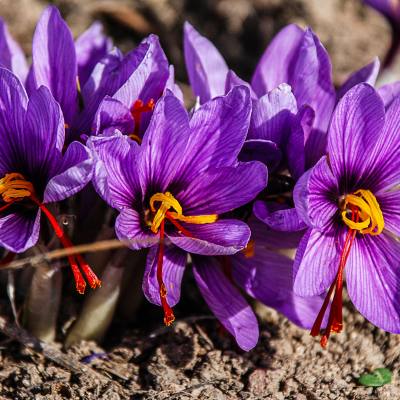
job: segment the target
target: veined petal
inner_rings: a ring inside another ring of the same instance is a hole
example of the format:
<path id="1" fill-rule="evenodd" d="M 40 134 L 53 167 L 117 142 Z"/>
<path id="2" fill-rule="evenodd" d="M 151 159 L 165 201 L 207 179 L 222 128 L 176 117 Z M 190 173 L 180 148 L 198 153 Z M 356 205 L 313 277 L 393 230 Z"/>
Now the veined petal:
<path id="1" fill-rule="evenodd" d="M 287 141 L 286 148 L 286 159 L 290 174 L 295 181 L 297 181 L 305 171 L 306 160 L 305 145 L 304 147 L 305 139 L 304 131 L 300 119 L 297 115 L 292 119 L 292 123 L 290 127 L 290 133 Z"/>
<path id="2" fill-rule="evenodd" d="M 396 334 L 400 333 L 400 300 L 398 286 L 399 288 L 400 266 L 400 244 L 393 238 L 384 232 L 382 234 L 375 236 L 357 234 L 356 238 L 351 249 L 348 261 L 346 267 L 347 286 L 350 297 L 358 311 L 374 324 L 380 328 Z"/>
<path id="3" fill-rule="evenodd" d="M 400 200 L 400 190 L 394 190 L 375 196 L 382 212 L 385 225 L 385 229 L 391 232 L 396 236 L 400 237 L 400 206 L 399 208 Z"/>
<path id="4" fill-rule="evenodd" d="M 383 102 L 375 89 L 366 83 L 362 83 L 349 90 L 338 104 L 333 115 L 329 133 L 329 141 L 328 146 L 331 168 L 340 185 L 339 190 L 339 194 L 345 194 L 352 193 L 360 180 L 363 176 L 364 171 L 370 160 L 375 146 L 379 139 L 385 120 L 385 114 Z"/>
<path id="5" fill-rule="evenodd" d="M 22 50 L 18 44 L 11 36 L 8 31 L 7 25 L 4 20 L 0 17 L 0 65 L 6 68 L 15 74 L 20 80 L 24 85 L 28 72 L 28 66 L 24 52 Z"/>
<path id="6" fill-rule="evenodd" d="M 116 220 L 115 227 L 117 237 L 122 241 L 128 240 L 132 242 L 126 245 L 133 250 L 139 250 L 142 248 L 147 248 L 155 245 L 160 242 L 160 234 L 155 234 L 150 230 L 148 226 L 142 226 L 142 222 L 139 213 L 132 208 L 124 207 Z"/>
<path id="7" fill-rule="evenodd" d="M 250 90 L 252 103 L 258 100 L 258 97 L 249 83 L 245 81 L 240 78 L 231 70 L 229 70 L 227 76 L 226 75 L 225 90 L 225 94 L 226 94 L 230 91 L 236 86 L 246 86 Z"/>
<path id="8" fill-rule="evenodd" d="M 60 201 L 69 197 L 83 189 L 91 180 L 93 171 L 93 158 L 90 150 L 79 142 L 73 142 L 68 148 L 64 156 L 57 167 L 53 171 L 54 176 L 50 180 L 47 185 L 45 190 L 43 203 L 58 201 Z"/>
<path id="9" fill-rule="evenodd" d="M 36 244 L 39 236 L 41 210 L 29 210 L 25 208 L 21 209 L 21 205 L 12 205 L 11 207 L 0 213 L 0 245 L 9 251 L 18 253 L 22 253 Z"/>
<path id="10" fill-rule="evenodd" d="M 336 96 L 336 104 L 342 98 L 347 91 L 356 85 L 360 83 L 365 82 L 374 87 L 380 68 L 380 62 L 377 56 L 373 61 L 360 69 L 351 74 L 350 76 L 342 85 L 337 91 Z"/>
<path id="11" fill-rule="evenodd" d="M 174 66 L 170 64 L 169 69 L 169 75 L 165 88 L 171 90 L 176 97 L 183 103 L 184 101 L 182 92 L 178 85 L 175 82 L 175 75 Z"/>
<path id="12" fill-rule="evenodd" d="M 25 132 L 23 142 L 18 145 L 18 150 L 20 154 L 21 160 L 24 164 L 24 178 L 33 184 L 38 192 L 38 185 L 42 191 L 48 180 L 54 176 L 53 173 L 62 157 L 62 149 L 64 142 L 65 129 L 63 116 L 59 105 L 54 99 L 47 87 L 42 86 L 31 95 L 26 113 Z"/>
<path id="13" fill-rule="evenodd" d="M 162 272 L 162 276 L 164 284 L 167 290 L 167 294 L 166 298 L 169 306 L 172 307 L 176 305 L 180 300 L 181 288 L 181 282 L 186 265 L 188 256 L 186 251 L 184 251 L 167 241 L 164 246 L 164 250 Z M 147 259 L 146 269 L 143 280 L 143 291 L 147 299 L 154 304 L 161 305 L 159 286 L 157 279 L 157 268 L 159 252 L 159 246 L 154 245 L 150 250 Z"/>
<path id="14" fill-rule="evenodd" d="M 395 99 L 399 97 L 400 95 L 400 82 L 398 81 L 391 83 L 383 86 L 378 89 L 378 93 L 379 93 L 383 101 L 385 106 L 385 110 L 387 111 Z"/>
<path id="15" fill-rule="evenodd" d="M 321 233 L 315 229 L 312 230 L 310 235 L 300 264 L 295 262 L 294 271 L 294 278 L 293 289 L 295 294 L 302 297 L 316 296 L 322 293 L 331 285 L 335 278 L 338 271 L 344 244 L 344 238 L 347 233 L 344 224 L 338 226 L 332 225 L 328 227 L 325 232 Z M 298 251 L 302 252 L 303 245 L 301 243 Z M 304 240 L 308 240 L 305 235 Z"/>
<path id="16" fill-rule="evenodd" d="M 144 137 L 138 159 L 138 168 L 143 194 L 149 196 L 148 201 L 153 194 L 159 192 L 164 193 L 167 189 L 169 184 L 176 175 L 189 139 L 189 121 L 187 112 L 182 103 L 175 97 L 171 91 L 167 90 L 158 102 L 153 112 L 153 117 Z"/>
<path id="17" fill-rule="evenodd" d="M 79 36 L 75 42 L 78 70 L 78 75 L 80 84 L 82 88 L 89 79 L 92 72 L 97 63 L 111 51 L 112 47 L 112 40 L 102 33 L 103 27 L 101 23 L 96 20 L 89 28 Z"/>
<path id="18" fill-rule="evenodd" d="M 250 235 L 250 229 L 244 222 L 236 220 L 222 219 L 213 223 L 201 224 L 188 224 L 183 222 L 180 224 L 197 238 L 186 237 L 175 228 L 166 227 L 166 234 L 172 242 L 182 249 L 192 253 L 206 255 L 228 255 L 233 254 L 243 249 L 247 245 Z"/>
<path id="19" fill-rule="evenodd" d="M 57 7 L 50 6 L 45 9 L 40 18 L 34 36 L 32 46 L 33 72 L 35 87 L 37 88 L 43 85 L 49 88 L 54 98 L 60 105 L 64 115 L 65 122 L 69 125 L 76 110 L 77 102 L 77 67 L 75 46 L 74 41 L 68 26 L 61 17 Z"/>
<path id="20" fill-rule="evenodd" d="M 187 187 L 195 178 L 211 169 L 236 164 L 238 155 L 245 140 L 250 120 L 251 103 L 249 90 L 243 86 L 237 86 L 225 96 L 218 97 L 209 101 L 195 111 L 190 121 L 190 132 L 187 138 L 187 143 L 185 151 L 181 151 L 179 168 L 172 182 L 173 188 L 181 189 Z"/>
<path id="21" fill-rule="evenodd" d="M 28 98 L 22 85 L 18 78 L 5 68 L 0 68 L 0 140 L 1 144 L 0 149 L 0 173 L 3 176 L 13 170 L 22 170 L 23 166 L 26 161 L 20 154 L 15 152 L 15 149 L 21 149 L 21 146 L 25 146 L 24 127 Z"/>
<path id="22" fill-rule="evenodd" d="M 139 182 L 137 169 L 135 165 L 136 154 L 139 150 L 138 144 L 127 137 L 117 133 L 112 136 L 92 136 L 87 142 L 88 148 L 92 150 L 94 159 L 94 167 L 92 183 L 98 194 L 111 206 L 120 210 L 126 207 L 132 207 L 133 204 L 140 203 L 142 197 Z M 130 166 L 125 167 L 125 163 L 129 163 Z M 124 171 L 126 167 L 129 171 Z"/>
<path id="23" fill-rule="evenodd" d="M 182 207 L 184 215 L 200 215 L 221 214 L 243 205 L 254 199 L 259 192 L 266 187 L 268 180 L 268 173 L 265 165 L 256 161 L 248 163 L 239 163 L 235 166 L 215 168 L 193 180 L 185 190 L 179 193 L 176 197 Z"/>
<path id="24" fill-rule="evenodd" d="M 252 78 L 251 85 L 258 97 L 261 97 L 270 91 L 278 87 L 281 83 L 289 81 L 289 74 L 288 67 L 296 53 L 304 35 L 304 31 L 295 24 L 291 24 L 280 31 L 275 37 L 263 55 Z"/>
<path id="25" fill-rule="evenodd" d="M 226 76 L 228 72 L 228 68 L 223 58 L 219 52 L 209 40 L 202 36 L 187 22 L 185 22 L 184 29 L 184 52 L 187 70 L 188 70 L 189 80 L 194 93 L 195 97 L 199 96 L 201 105 L 215 97 L 225 94 L 225 84 Z"/>
<path id="26" fill-rule="evenodd" d="M 233 285 L 223 273 L 217 264 L 217 259 L 195 255 L 192 256 L 194 273 L 197 283 L 202 294 L 211 309 L 217 317 L 226 328 L 235 338 L 238 344 L 243 350 L 247 351 L 251 349 L 257 344 L 258 338 L 258 325 L 256 317 L 250 307 L 237 289 Z"/>
<path id="27" fill-rule="evenodd" d="M 254 103 L 248 135 L 248 139 L 260 139 L 269 140 L 276 143 L 279 149 L 284 152 L 288 136 L 289 136 L 293 118 L 297 112 L 297 107 L 296 100 L 289 85 L 283 83 L 275 89 L 263 96 L 256 102 Z"/>

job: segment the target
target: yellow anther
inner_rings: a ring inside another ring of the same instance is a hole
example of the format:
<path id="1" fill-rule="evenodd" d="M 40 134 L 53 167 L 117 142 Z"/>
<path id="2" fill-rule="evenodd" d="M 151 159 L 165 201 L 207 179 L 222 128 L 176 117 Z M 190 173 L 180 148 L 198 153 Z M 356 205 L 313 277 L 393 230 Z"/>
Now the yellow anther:
<path id="1" fill-rule="evenodd" d="M 345 199 L 344 206 L 344 210 L 342 213 L 343 220 L 350 228 L 358 230 L 363 234 L 377 235 L 381 233 L 385 225 L 382 212 L 378 203 L 374 195 L 368 190 L 359 190 L 354 194 L 348 195 Z M 350 204 L 358 208 L 361 222 L 356 222 L 352 221 L 347 218 L 347 204 Z"/>
<path id="2" fill-rule="evenodd" d="M 78 75 L 76 78 L 77 88 L 78 92 L 82 93 L 81 92 L 81 88 L 80 83 Z"/>
<path id="3" fill-rule="evenodd" d="M 253 257 L 255 253 L 255 249 L 254 248 L 255 242 L 254 240 L 250 240 L 245 248 L 241 250 L 244 253 L 245 257 L 245 258 L 249 258 Z"/>
<path id="4" fill-rule="evenodd" d="M 22 200 L 24 197 L 28 197 L 32 194 L 34 194 L 34 190 L 33 186 L 30 182 L 26 181 L 22 175 L 18 173 L 12 173 L 7 175 L 0 180 L 0 194 L 5 202 L 18 201 Z"/>
<path id="5" fill-rule="evenodd" d="M 182 208 L 178 201 L 173 197 L 171 193 L 167 192 L 163 193 L 157 193 L 151 197 L 150 202 L 151 211 L 155 212 L 156 210 L 154 206 L 154 202 L 161 202 L 161 205 L 157 211 L 152 223 L 151 230 L 156 234 L 162 221 L 165 217 L 166 212 L 172 207 L 176 211 L 168 214 L 174 219 L 189 223 L 198 224 L 213 223 L 218 219 L 218 215 L 183 216 L 182 212 Z"/>

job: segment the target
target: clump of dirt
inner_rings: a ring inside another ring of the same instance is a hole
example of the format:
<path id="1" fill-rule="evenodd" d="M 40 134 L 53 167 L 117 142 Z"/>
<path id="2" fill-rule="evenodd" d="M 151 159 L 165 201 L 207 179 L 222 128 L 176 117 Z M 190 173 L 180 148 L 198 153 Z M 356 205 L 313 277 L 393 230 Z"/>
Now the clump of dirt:
<path id="1" fill-rule="evenodd" d="M 317 339 L 311 338 L 308 331 L 298 328 L 272 311 L 264 312 L 260 327 L 260 339 L 257 347 L 246 353 L 238 348 L 231 335 L 222 329 L 220 323 L 213 317 L 192 317 L 158 329 L 146 335 L 139 331 L 120 327 L 118 332 L 114 331 L 101 348 L 93 342 L 84 342 L 67 350 L 68 355 L 78 361 L 88 361 L 87 365 L 103 375 L 105 379 L 98 379 L 85 374 L 77 374 L 59 367 L 37 354 L 22 348 L 16 343 L 3 342 L 0 369 L 0 393 L 4 399 L 143 399 L 250 399 L 299 400 L 336 399 L 385 400 L 400 398 L 400 389 L 398 372 L 400 367 L 400 343 L 399 336 L 388 333 L 373 326 L 358 313 L 347 298 L 344 305 L 344 333 L 332 336 L 326 349 L 320 346 Z M 389 368 L 393 373 L 393 384 L 377 388 L 362 387 L 358 383 L 359 376 L 379 367 Z"/>

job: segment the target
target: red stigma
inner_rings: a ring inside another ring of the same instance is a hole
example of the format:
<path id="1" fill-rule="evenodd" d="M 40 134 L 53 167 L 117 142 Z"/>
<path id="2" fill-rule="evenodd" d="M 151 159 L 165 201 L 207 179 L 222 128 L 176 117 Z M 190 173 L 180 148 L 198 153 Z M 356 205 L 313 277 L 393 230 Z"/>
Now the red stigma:
<path id="1" fill-rule="evenodd" d="M 320 333 L 322 322 L 334 289 L 335 289 L 335 292 L 331 307 L 327 326 L 320 341 L 321 346 L 326 347 L 330 334 L 331 333 L 341 333 L 343 328 L 342 307 L 343 276 L 344 268 L 348 258 L 357 230 L 350 228 L 348 232 L 342 253 L 338 272 L 333 283 L 330 287 L 321 309 L 318 315 L 310 334 L 312 337 L 316 337 Z M 353 222 L 356 216 L 356 222 L 359 222 L 359 211 L 357 207 L 352 206 L 352 220 Z"/>
<path id="2" fill-rule="evenodd" d="M 229 280 L 231 282 L 233 282 L 233 279 L 231 265 L 230 261 L 229 256 L 225 255 L 220 255 L 219 258 L 220 261 L 222 266 L 223 271 L 225 275 Z"/>
<path id="3" fill-rule="evenodd" d="M 85 292 L 86 283 L 78 266 L 78 262 L 87 278 L 91 287 L 94 288 L 97 286 L 101 287 L 101 283 L 82 256 L 82 255 L 77 252 L 72 254 L 69 254 L 68 257 L 76 282 L 76 286 L 79 293 L 82 294 Z M 31 194 L 29 198 L 35 202 L 46 215 L 48 218 L 65 249 L 74 249 L 73 245 L 59 225 L 54 217 L 48 210 L 35 196 Z"/>
<path id="4" fill-rule="evenodd" d="M 162 305 L 164 312 L 164 322 L 168 327 L 175 319 L 172 309 L 168 304 L 166 299 L 167 291 L 165 286 L 163 282 L 162 273 L 163 258 L 164 246 L 164 219 L 163 219 L 160 226 L 160 247 L 158 259 L 157 272 L 157 279 L 159 286 L 160 297 Z"/>
<path id="5" fill-rule="evenodd" d="M 134 119 L 135 123 L 135 128 L 133 136 L 132 134 L 134 140 L 138 140 L 135 138 L 138 138 L 141 143 L 140 134 L 140 129 L 141 115 L 142 113 L 152 111 L 155 105 L 153 101 L 153 99 L 151 99 L 148 103 L 144 105 L 144 103 L 140 100 L 136 100 L 136 101 L 133 106 L 131 113 Z"/>

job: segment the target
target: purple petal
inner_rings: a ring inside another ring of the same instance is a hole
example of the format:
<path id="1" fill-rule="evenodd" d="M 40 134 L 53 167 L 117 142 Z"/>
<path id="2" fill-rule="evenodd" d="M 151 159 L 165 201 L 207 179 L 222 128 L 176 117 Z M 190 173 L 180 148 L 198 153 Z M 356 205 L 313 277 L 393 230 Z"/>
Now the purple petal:
<path id="1" fill-rule="evenodd" d="M 112 40 L 102 33 L 103 27 L 101 23 L 96 20 L 83 34 L 79 36 L 75 42 L 78 70 L 78 76 L 81 87 L 83 87 L 88 80 L 94 68 L 98 62 L 112 50 Z"/>
<path id="2" fill-rule="evenodd" d="M 358 311 L 376 326 L 387 331 L 398 334 L 400 333 L 400 301 L 398 288 L 400 273 L 400 245 L 389 235 L 384 232 L 382 234 L 375 236 L 357 234 L 356 238 L 351 249 L 346 268 L 347 287 L 350 297 Z"/>
<path id="3" fill-rule="evenodd" d="M 132 242 L 126 245 L 133 250 L 139 250 L 142 248 L 147 248 L 155 245 L 160 242 L 160 233 L 155 234 L 147 227 L 143 229 L 141 218 L 138 212 L 132 208 L 124 207 L 116 220 L 115 229 L 117 236 L 121 241 L 128 241 Z"/>
<path id="4" fill-rule="evenodd" d="M 273 307 L 283 314 L 295 324 L 307 329 L 312 327 L 320 309 L 323 303 L 324 297 L 320 296 L 313 298 L 302 298 L 295 295 L 292 290 L 293 272 L 293 261 L 289 258 L 280 254 L 275 253 L 258 246 L 256 241 L 254 257 L 249 258 L 245 258 L 244 254 L 238 253 L 230 257 L 233 277 L 236 282 L 245 289 L 248 294 L 269 307 Z"/>
<path id="5" fill-rule="evenodd" d="M 260 139 L 269 140 L 276 143 L 280 150 L 284 151 L 294 116 L 297 112 L 297 107 L 296 100 L 289 85 L 285 84 L 281 84 L 280 86 L 260 98 L 253 106 L 248 136 L 248 139 Z"/>
<path id="6" fill-rule="evenodd" d="M 308 139 L 312 130 L 315 118 L 315 110 L 311 107 L 308 105 L 304 105 L 299 108 L 296 118 L 300 121 L 304 134 L 304 140 L 306 143 Z"/>
<path id="7" fill-rule="evenodd" d="M 156 105 L 151 122 L 143 138 L 141 149 L 138 159 L 139 172 L 143 193 L 147 193 L 152 195 L 158 192 L 164 193 L 167 189 L 170 182 L 176 174 L 182 158 L 182 154 L 186 153 L 185 149 L 189 140 L 189 124 L 188 115 L 182 103 L 175 97 L 171 91 L 167 90 Z"/>
<path id="8" fill-rule="evenodd" d="M 15 149 L 20 149 L 26 145 L 24 133 L 24 125 L 28 100 L 26 93 L 21 83 L 18 78 L 5 68 L 0 68 L 0 103 L 3 105 L 0 108 L 0 136 L 1 140 L 0 153 L 0 172 L 2 176 L 17 169 L 22 170 L 22 167 L 26 161 L 22 155 L 15 153 Z"/>
<path id="9" fill-rule="evenodd" d="M 92 177 L 93 169 L 93 159 L 90 150 L 79 142 L 73 142 L 68 148 L 58 167 L 53 172 L 54 176 L 46 186 L 43 203 L 58 201 L 60 201 L 69 197 L 78 192 L 89 183 Z"/>
<path id="10" fill-rule="evenodd" d="M 123 134 L 128 136 L 134 132 L 135 122 L 129 108 L 119 101 L 106 96 L 100 104 L 94 119 L 94 126 L 93 135 L 108 134 L 114 133 L 116 129 Z"/>
<path id="11" fill-rule="evenodd" d="M 326 227 L 330 222 L 338 210 L 338 183 L 329 166 L 326 158 L 324 156 L 312 170 L 308 184 L 309 192 L 309 196 L 308 215 L 314 226 L 321 231 L 324 231 Z"/>
<path id="12" fill-rule="evenodd" d="M 238 156 L 238 161 L 243 162 L 257 161 L 261 162 L 267 166 L 270 173 L 274 171 L 278 166 L 282 159 L 282 153 L 274 142 L 268 140 L 258 139 L 251 139 L 245 141 L 241 150 Z"/>
<path id="13" fill-rule="evenodd" d="M 111 53 L 96 66 L 91 77 L 83 88 L 82 93 L 84 108 L 75 120 L 70 132 L 70 136 L 69 140 L 77 139 L 83 134 L 90 135 L 92 125 L 98 106 L 106 95 L 111 96 L 120 101 L 128 107 L 132 107 L 134 103 L 137 99 L 142 88 L 151 71 L 151 60 L 147 57 L 150 53 L 150 46 L 147 44 L 142 44 L 135 49 L 119 61 L 119 55 Z"/>
<path id="14" fill-rule="evenodd" d="M 295 294 L 302 297 L 316 296 L 322 293 L 331 285 L 335 278 L 339 268 L 341 255 L 343 251 L 344 242 L 347 232 L 343 223 L 338 226 L 332 226 L 322 233 L 319 232 L 315 229 L 312 230 L 300 264 L 298 266 L 298 259 L 296 254 L 294 270 L 295 274 L 293 288 Z M 299 249 L 305 245 L 301 243 Z"/>
<path id="15" fill-rule="evenodd" d="M 253 215 L 246 221 L 251 231 L 251 239 L 255 241 L 258 245 L 269 249 L 273 248 L 278 249 L 293 249 L 297 248 L 304 234 L 304 230 L 291 232 L 281 232 L 273 229 L 257 218 Z"/>
<path id="16" fill-rule="evenodd" d="M 365 161 L 366 167 L 363 175 L 365 178 L 361 181 L 363 186 L 370 189 L 376 195 L 380 192 L 382 192 L 392 188 L 400 183 L 400 150 L 399 146 L 400 142 L 400 121 L 398 117 L 400 110 L 400 100 L 398 97 L 392 104 L 387 112 L 385 124 L 382 132 L 378 138 L 375 147 L 371 152 L 371 156 Z"/>
<path id="17" fill-rule="evenodd" d="M 350 76 L 342 85 L 337 91 L 336 96 L 336 104 L 342 98 L 347 91 L 356 85 L 360 83 L 365 82 L 374 87 L 380 68 L 380 62 L 378 57 L 376 57 L 375 60 L 358 70 L 351 74 Z"/>
<path id="18" fill-rule="evenodd" d="M 268 173 L 265 165 L 256 161 L 248 163 L 240 163 L 235 166 L 226 167 L 222 167 L 210 170 L 192 181 L 186 189 L 179 193 L 176 197 L 182 207 L 184 215 L 188 216 L 193 215 L 198 215 L 221 214 L 241 206 L 254 199 L 258 193 L 266 187 L 268 180 Z"/>
<path id="19" fill-rule="evenodd" d="M 166 299 L 170 307 L 174 306 L 180 301 L 181 286 L 181 282 L 186 265 L 188 256 L 186 251 L 183 251 L 174 245 L 166 243 L 165 244 L 163 257 L 162 274 L 163 282 L 167 290 L 167 294 Z M 153 246 L 150 250 L 147 259 L 146 269 L 143 280 L 143 291 L 147 299 L 154 304 L 161 306 L 159 287 L 157 276 L 157 268 L 159 252 L 159 246 Z"/>
<path id="20" fill-rule="evenodd" d="M 256 317 L 250 307 L 240 293 L 226 277 L 217 264 L 217 260 L 209 257 L 193 256 L 193 265 L 194 273 L 197 283 L 202 294 L 212 311 L 226 328 L 235 338 L 238 344 L 243 350 L 247 351 L 253 348 L 257 344 L 258 338 L 258 325 Z"/>
<path id="21" fill-rule="evenodd" d="M 278 231 L 290 231 L 288 232 L 303 230 L 308 226 L 302 219 L 295 208 L 292 208 L 270 212 L 267 202 L 260 200 L 254 203 L 253 211 L 256 216 L 262 221 L 272 228 Z"/>
<path id="22" fill-rule="evenodd" d="M 24 85 L 28 71 L 28 67 L 25 55 L 24 53 L 18 44 L 11 36 L 8 31 L 7 25 L 1 17 L 0 20 L 0 65 L 6 68 L 15 74 L 20 80 Z"/>
<path id="23" fill-rule="evenodd" d="M 174 95 L 183 103 L 184 99 L 183 98 L 183 94 L 181 90 L 177 84 L 175 82 L 175 77 L 174 66 L 170 64 L 169 69 L 169 75 L 165 88 L 171 90 Z"/>
<path id="24" fill-rule="evenodd" d="M 305 170 L 306 159 L 304 143 L 305 143 L 305 137 L 302 125 L 299 117 L 295 116 L 292 120 L 292 123 L 290 128 L 290 132 L 286 146 L 286 155 L 287 163 L 291 177 L 296 181 L 301 177 Z"/>
<path id="25" fill-rule="evenodd" d="M 378 89 L 378 91 L 383 101 L 385 106 L 385 110 L 387 111 L 395 99 L 399 97 L 400 95 L 400 82 L 398 81 L 391 83 L 383 86 Z"/>
<path id="26" fill-rule="evenodd" d="M 77 69 L 75 45 L 70 31 L 67 25 L 60 15 L 59 11 L 54 6 L 50 6 L 45 9 L 40 18 L 36 29 L 32 45 L 33 72 L 36 89 L 42 85 L 49 88 L 53 96 L 60 105 L 64 115 L 65 123 L 70 124 L 76 109 L 77 101 Z"/>
<path id="27" fill-rule="evenodd" d="M 385 225 L 385 229 L 397 236 L 400 236 L 400 206 L 399 208 L 400 200 L 400 190 L 393 190 L 395 191 L 390 191 L 377 196 L 376 197 L 381 210 L 382 211 Z"/>
<path id="28" fill-rule="evenodd" d="M 398 20 L 399 18 L 399 12 L 398 5 L 397 3 L 392 1 L 393 0 L 362 0 L 362 1 L 388 17 L 388 18 Z"/>
<path id="29" fill-rule="evenodd" d="M 246 86 L 250 90 L 252 102 L 254 102 L 258 100 L 258 96 L 257 96 L 249 83 L 244 81 L 235 74 L 233 70 L 229 70 L 227 76 L 226 75 L 225 90 L 225 94 L 226 94 L 236 86 Z"/>
<path id="30" fill-rule="evenodd" d="M 28 210 L 24 207 L 23 211 L 16 211 L 8 216 L 9 208 L 0 213 L 0 245 L 9 251 L 18 253 L 22 253 L 36 244 L 39 236 L 41 210 Z M 14 210 L 22 206 L 13 206 Z"/>
<path id="31" fill-rule="evenodd" d="M 199 96 L 201 105 L 215 97 L 225 94 L 225 84 L 226 76 L 228 72 L 228 68 L 223 58 L 219 52 L 209 40 L 202 36 L 187 22 L 185 22 L 184 29 L 184 52 L 189 78 L 195 97 Z"/>
<path id="32" fill-rule="evenodd" d="M 233 254 L 243 249 L 247 245 L 250 235 L 250 230 L 246 224 L 241 221 L 235 220 L 221 219 L 213 223 L 201 224 L 194 224 L 180 223 L 183 227 L 197 238 L 186 237 L 175 229 L 169 229 L 166 233 L 170 240 L 179 247 L 191 253 L 206 255 L 228 255 Z"/>
<path id="33" fill-rule="evenodd" d="M 28 105 L 26 116 L 24 141 L 19 146 L 22 158 L 24 156 L 24 168 L 25 178 L 34 184 L 38 182 L 41 186 L 44 182 L 39 182 L 39 179 L 44 179 L 46 184 L 48 179 L 52 178 L 55 169 L 62 156 L 62 150 L 64 142 L 65 129 L 63 116 L 59 104 L 55 101 L 47 87 L 42 86 L 31 95 Z"/>
<path id="34" fill-rule="evenodd" d="M 137 143 L 118 133 L 113 136 L 94 136 L 90 138 L 87 143 L 88 148 L 92 150 L 94 157 L 94 167 L 92 183 L 98 194 L 111 206 L 120 210 L 126 207 L 131 207 L 133 202 L 141 202 L 141 194 L 139 186 L 137 169 L 135 165 L 136 158 L 135 154 L 139 151 L 139 147 Z M 125 163 L 128 163 L 128 171 L 125 171 Z"/>
<path id="35" fill-rule="evenodd" d="M 369 85 L 365 83 L 361 83 L 348 91 L 336 108 L 332 118 L 329 133 L 329 141 L 328 145 L 331 168 L 337 180 L 341 183 L 340 192 L 344 193 L 352 193 L 362 176 L 365 168 L 368 164 L 368 160 L 372 160 L 371 155 L 381 133 L 385 119 L 385 112 L 383 103 L 377 91 Z"/>
<path id="36" fill-rule="evenodd" d="M 296 53 L 304 35 L 304 31 L 295 24 L 291 24 L 283 29 L 278 33 L 265 52 L 260 61 L 252 79 L 251 85 L 258 97 L 260 97 L 272 90 L 278 87 L 281 83 L 289 81 L 289 74 L 288 67 Z"/>
<path id="37" fill-rule="evenodd" d="M 251 109 L 250 93 L 246 87 L 238 86 L 226 95 L 212 99 L 197 110 L 193 115 L 190 121 L 190 133 L 186 140 L 185 151 L 179 157 L 181 161 L 178 172 L 174 179 L 174 184 L 184 188 L 194 179 L 209 169 L 236 164 L 238 155 L 245 139 L 249 124 Z"/>

